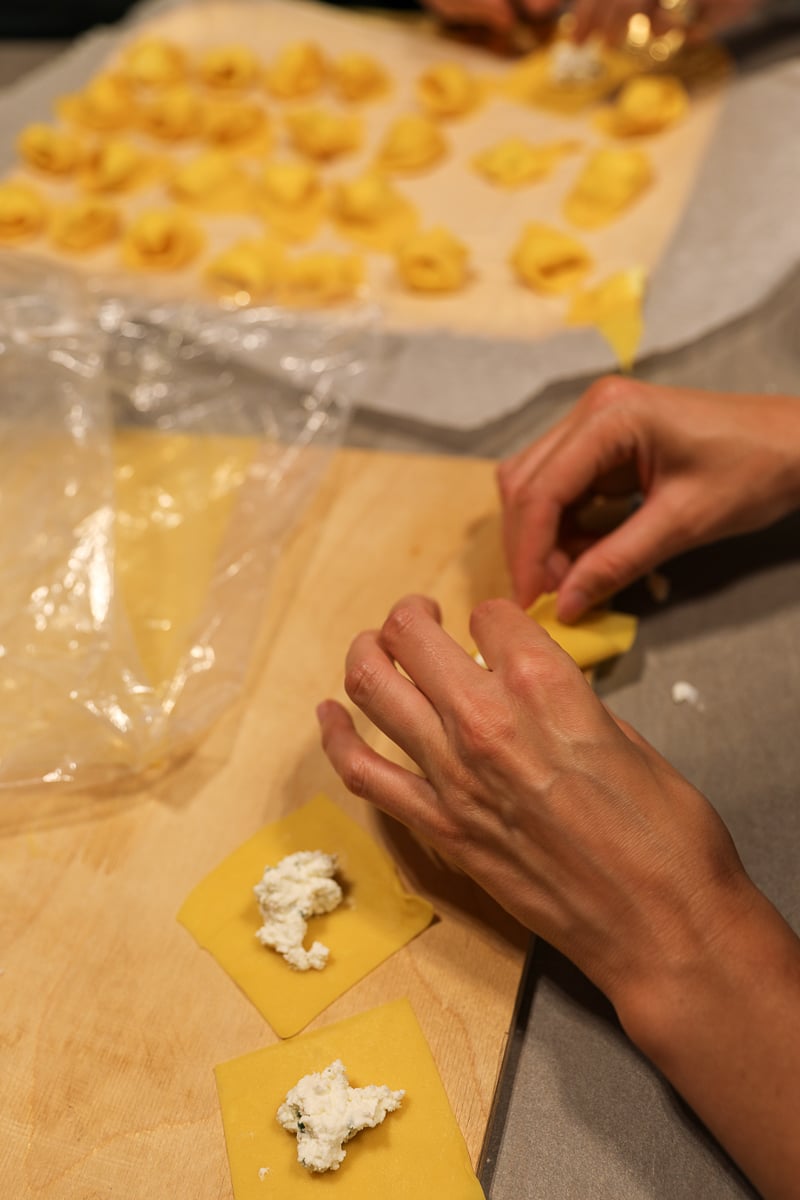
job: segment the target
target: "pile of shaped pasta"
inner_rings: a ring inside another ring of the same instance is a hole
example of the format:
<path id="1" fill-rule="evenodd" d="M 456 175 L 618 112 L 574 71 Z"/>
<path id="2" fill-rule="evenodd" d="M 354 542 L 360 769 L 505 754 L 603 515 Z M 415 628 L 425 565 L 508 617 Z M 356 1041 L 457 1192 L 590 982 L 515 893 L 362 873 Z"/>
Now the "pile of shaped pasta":
<path id="1" fill-rule="evenodd" d="M 485 268 L 469 238 L 440 220 L 431 221 L 406 191 L 406 180 L 465 167 L 474 187 L 530 195 L 530 219 L 507 234 L 507 283 L 564 306 L 565 321 L 594 322 L 604 329 L 623 361 L 631 361 L 638 338 L 644 277 L 636 262 L 586 291 L 596 265 L 585 235 L 623 218 L 653 183 L 653 165 L 641 142 L 683 119 L 690 101 L 677 77 L 636 75 L 631 60 L 599 47 L 580 50 L 561 40 L 511 67 L 497 65 L 484 77 L 456 61 L 439 61 L 420 71 L 408 103 L 367 126 L 365 111 L 392 98 L 395 82 L 390 65 L 358 50 L 331 57 L 311 40 L 279 45 L 268 59 L 242 43 L 193 50 L 164 37 L 144 36 L 126 45 L 106 69 L 57 104 L 56 121 L 27 126 L 17 140 L 20 163 L 0 185 L 0 244 L 22 246 L 84 262 L 90 270 L 190 274 L 199 292 L 238 305 L 257 303 L 315 306 L 350 302 L 362 295 L 373 270 L 391 271 L 394 287 L 424 298 L 467 290 Z M 466 162 L 455 159 L 449 131 L 498 99 L 518 105 L 542 107 L 584 121 L 575 136 L 544 141 L 509 135 L 484 146 Z M 560 225 L 539 219 L 534 191 L 538 182 L 565 177 Z M 621 310 L 629 321 L 619 336 Z M 233 221 L 239 234 L 224 239 Z"/>

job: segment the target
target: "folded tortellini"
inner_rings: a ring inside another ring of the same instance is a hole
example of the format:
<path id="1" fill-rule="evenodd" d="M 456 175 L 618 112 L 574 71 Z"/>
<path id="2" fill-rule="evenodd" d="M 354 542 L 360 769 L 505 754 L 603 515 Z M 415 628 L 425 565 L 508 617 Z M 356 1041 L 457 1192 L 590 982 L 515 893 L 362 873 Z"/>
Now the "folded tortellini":
<path id="1" fill-rule="evenodd" d="M 156 37 L 144 37 L 129 46 L 123 54 L 120 73 L 132 85 L 157 88 L 172 85 L 182 80 L 186 72 L 186 56 L 180 47 L 167 39 Z"/>
<path id="2" fill-rule="evenodd" d="M 424 71 L 417 81 L 416 93 L 419 103 L 428 115 L 437 118 L 453 118 L 465 115 L 477 107 L 482 97 L 482 88 L 479 79 L 465 68 L 462 64 L 455 62 L 444 62 L 433 66 Z"/>
<path id="3" fill-rule="evenodd" d="M 289 100 L 310 97 L 321 89 L 327 78 L 327 64 L 321 49 L 313 42 L 303 41 L 285 47 L 266 71 L 265 82 L 268 91 L 276 98 Z"/>
<path id="4" fill-rule="evenodd" d="M 169 181 L 169 190 L 173 199 L 204 211 L 221 213 L 247 211 L 251 204 L 249 181 L 237 164 L 226 155 L 217 151 L 208 151 L 188 160 L 176 168 Z"/>
<path id="5" fill-rule="evenodd" d="M 634 57 L 604 46 L 576 56 L 576 47 L 562 41 L 555 41 L 551 46 L 539 49 L 523 59 L 509 71 L 501 88 L 511 99 L 567 115 L 580 113 L 612 93 L 638 69 Z"/>
<path id="6" fill-rule="evenodd" d="M 281 281 L 280 294 L 281 302 L 302 307 L 315 307 L 336 304 L 356 297 L 364 282 L 364 263 L 360 255 L 325 251 L 314 251 L 287 261 Z"/>
<path id="7" fill-rule="evenodd" d="M 21 157 L 26 164 L 46 174 L 63 177 L 71 176 L 81 164 L 85 154 L 85 145 L 72 132 L 42 123 L 35 123 L 24 128 L 18 137 L 17 148 Z"/>
<path id="8" fill-rule="evenodd" d="M 580 150 L 581 143 L 574 140 L 563 140 L 542 144 L 532 144 L 518 137 L 510 137 L 479 153 L 473 160 L 474 168 L 488 181 L 502 188 L 515 188 L 547 178 L 564 157 Z"/>
<path id="9" fill-rule="evenodd" d="M 255 54 L 246 45 L 234 44 L 216 47 L 201 55 L 197 64 L 197 74 L 202 83 L 209 87 L 224 90 L 241 90 L 254 86 L 261 73 L 261 64 Z"/>
<path id="10" fill-rule="evenodd" d="M 441 227 L 436 227 L 431 230 L 415 234 L 403 241 L 397 250 L 396 261 L 399 278 L 406 287 L 413 291 L 428 293 L 448 293 L 457 291 L 466 286 L 469 276 L 469 255 L 467 247 L 449 231 Z"/>
<path id="11" fill-rule="evenodd" d="M 177 142 L 198 137 L 202 132 L 205 113 L 205 106 L 199 95 L 188 86 L 176 85 L 164 89 L 147 102 L 142 104 L 140 110 L 139 123 L 144 132 L 161 141 L 168 142 Z"/>
<path id="12" fill-rule="evenodd" d="M 413 204 L 390 184 L 384 176 L 372 169 L 355 178 L 334 185 L 331 197 L 331 215 L 339 233 L 372 249 L 388 251 L 415 229 L 417 224 L 417 213 Z"/>
<path id="13" fill-rule="evenodd" d="M 307 241 L 316 233 L 326 213 L 327 194 L 316 168 L 308 162 L 289 160 L 277 160 L 266 165 L 257 184 L 257 207 L 276 234 L 290 241 Z"/>
<path id="14" fill-rule="evenodd" d="M 571 222 L 580 228 L 593 229 L 610 223 L 633 204 L 652 182 L 653 174 L 649 158 L 642 150 L 628 148 L 604 147 L 594 152 L 589 158 L 564 202 L 564 213 Z"/>
<path id="15" fill-rule="evenodd" d="M 123 129 L 135 123 L 137 107 L 132 91 L 122 78 L 109 74 L 102 74 L 92 79 L 81 92 L 61 98 L 57 105 L 58 112 L 65 119 L 95 132 L 110 132 Z"/>
<path id="16" fill-rule="evenodd" d="M 621 366 L 626 370 L 632 367 L 642 336 L 644 327 L 642 314 L 646 277 L 643 268 L 635 267 L 615 273 L 593 288 L 575 295 L 567 317 L 568 323 L 572 325 L 590 325 L 596 327 L 610 344 Z"/>
<path id="17" fill-rule="evenodd" d="M 421 114 L 408 114 L 398 118 L 389 126 L 379 147 L 376 160 L 379 167 L 387 172 L 399 174 L 413 174 L 423 171 L 441 161 L 447 152 L 446 139 L 436 123 Z"/>
<path id="18" fill-rule="evenodd" d="M 388 89 L 390 81 L 387 72 L 377 60 L 367 54 L 356 52 L 352 52 L 343 55 L 333 62 L 330 69 L 331 81 L 334 91 L 341 100 L 352 103 L 368 101 L 383 95 Z"/>
<path id="19" fill-rule="evenodd" d="M 147 154 L 132 142 L 122 138 L 111 138 L 96 144 L 86 156 L 77 178 L 80 185 L 84 190 L 93 193 L 126 193 L 151 182 L 157 171 L 157 165 L 152 155 Z"/>
<path id="20" fill-rule="evenodd" d="M 215 99 L 205 104 L 204 108 L 202 133 L 205 139 L 219 148 L 250 154 L 262 154 L 268 152 L 271 142 L 271 135 L 268 115 L 261 105 L 251 100 Z"/>
<path id="21" fill-rule="evenodd" d="M 321 161 L 329 161 L 359 149 L 362 136 L 362 124 L 357 116 L 319 108 L 310 108 L 295 111 L 287 116 L 287 126 L 291 143 L 296 150 L 307 157 Z"/>
<path id="22" fill-rule="evenodd" d="M 40 193 L 32 185 L 19 181 L 11 180 L 0 183 L 0 244 L 13 245 L 25 242 L 38 236 L 45 229 L 49 216 L 48 206 Z"/>
<path id="23" fill-rule="evenodd" d="M 591 254 L 577 238 L 542 223 L 530 223 L 524 229 L 522 235 L 511 256 L 511 264 L 519 281 L 536 292 L 542 294 L 562 294 L 575 289 L 593 265 Z"/>
<path id="24" fill-rule="evenodd" d="M 204 243 L 203 233 L 182 208 L 146 210 L 140 213 L 125 230 L 122 242 L 122 263 L 129 268 L 138 271 L 175 271 L 184 268 L 198 256 Z"/>
<path id="25" fill-rule="evenodd" d="M 285 271 L 286 253 L 281 243 L 273 239 L 242 239 L 223 251 L 209 262 L 205 272 L 205 280 L 215 292 L 242 305 L 267 299 L 274 295 L 278 289 Z"/>
<path id="26" fill-rule="evenodd" d="M 121 229 L 121 219 L 117 208 L 102 200 L 91 198 L 76 201 L 56 210 L 50 226 L 50 237 L 53 244 L 61 250 L 78 254 L 87 253 L 108 245 L 118 237 Z"/>
<path id="27" fill-rule="evenodd" d="M 644 75 L 629 80 L 621 90 L 614 105 L 596 116 L 595 123 L 602 132 L 623 138 L 653 134 L 669 128 L 684 117 L 689 107 L 689 96 L 681 80 L 675 76 L 665 75 Z"/>

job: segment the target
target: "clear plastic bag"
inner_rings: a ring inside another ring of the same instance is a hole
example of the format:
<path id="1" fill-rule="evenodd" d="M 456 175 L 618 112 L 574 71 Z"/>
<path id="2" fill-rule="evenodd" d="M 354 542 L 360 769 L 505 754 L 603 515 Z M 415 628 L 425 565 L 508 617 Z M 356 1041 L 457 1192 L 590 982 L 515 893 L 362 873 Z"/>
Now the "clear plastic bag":
<path id="1" fill-rule="evenodd" d="M 86 285 L 71 275 L 14 254 L 0 261 L 0 756 L 0 791 L 116 784 L 162 771 L 194 746 L 240 692 L 252 661 L 271 570 L 286 536 L 311 495 L 346 425 L 353 385 L 370 350 L 372 314 L 362 311 L 324 318 L 253 309 L 234 314 L 92 296 Z"/>

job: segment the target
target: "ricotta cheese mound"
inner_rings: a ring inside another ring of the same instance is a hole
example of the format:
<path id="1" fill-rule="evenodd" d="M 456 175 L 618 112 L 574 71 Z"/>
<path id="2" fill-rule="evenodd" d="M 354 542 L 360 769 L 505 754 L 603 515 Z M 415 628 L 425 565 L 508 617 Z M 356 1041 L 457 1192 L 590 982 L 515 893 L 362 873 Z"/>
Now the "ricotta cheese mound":
<path id="1" fill-rule="evenodd" d="M 296 970 L 323 969 L 329 957 L 329 948 L 315 940 L 309 949 L 303 947 L 308 919 L 314 915 L 332 912 L 342 900 L 342 889 L 333 877 L 337 868 L 337 857 L 318 850 L 298 852 L 287 856 L 276 865 L 266 867 L 261 881 L 254 889 L 264 923 L 255 935 L 263 945 L 273 948 Z"/>
<path id="2" fill-rule="evenodd" d="M 563 39 L 552 46 L 550 61 L 550 78 L 553 83 L 559 85 L 581 84 L 594 81 L 604 74 L 605 68 L 598 43 L 589 42 L 579 45 Z"/>
<path id="3" fill-rule="evenodd" d="M 371 1085 L 361 1088 L 350 1087 L 345 1065 L 337 1059 L 321 1072 L 306 1075 L 290 1090 L 277 1112 L 277 1120 L 287 1131 L 297 1133 L 297 1161 L 311 1172 L 337 1170 L 346 1155 L 344 1144 L 362 1130 L 380 1125 L 388 1113 L 398 1109 L 405 1094 L 404 1090 L 392 1090 L 385 1086 Z"/>

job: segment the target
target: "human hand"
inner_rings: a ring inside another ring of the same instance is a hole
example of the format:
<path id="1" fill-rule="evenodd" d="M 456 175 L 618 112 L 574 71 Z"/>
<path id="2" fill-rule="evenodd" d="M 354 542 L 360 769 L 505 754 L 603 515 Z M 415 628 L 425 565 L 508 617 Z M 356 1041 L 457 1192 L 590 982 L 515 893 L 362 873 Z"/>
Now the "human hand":
<path id="1" fill-rule="evenodd" d="M 330 700 L 318 709 L 325 752 L 349 789 L 401 821 L 465 871 L 513 915 L 568 956 L 611 997 L 623 1018 L 631 998 L 670 962 L 698 952 L 736 909 L 735 897 L 748 882 L 728 833 L 709 803 L 632 730 L 609 715 L 571 659 L 513 603 L 501 600 L 482 603 L 474 612 L 470 629 L 489 670 L 484 670 L 442 630 L 434 602 L 414 596 L 396 604 L 381 629 L 357 636 L 347 655 L 345 685 L 351 700 L 423 771 L 421 776 L 384 758 L 365 744 L 342 706 Z"/>
<path id="2" fill-rule="evenodd" d="M 642 12 L 649 18 L 653 34 L 660 35 L 674 28 L 684 29 L 689 40 L 697 41 L 746 20 L 759 5 L 759 0 L 576 0 L 573 6 L 574 24 L 572 36 L 579 43 L 594 35 L 612 44 L 618 43 L 624 39 L 631 17 Z"/>
<path id="3" fill-rule="evenodd" d="M 528 17 L 533 20 L 544 19 L 556 15 L 561 6 L 560 0 L 425 0 L 426 5 L 449 23 L 481 26 L 503 32 L 509 30 L 522 18 Z"/>
<path id="4" fill-rule="evenodd" d="M 593 385 L 568 415 L 531 446 L 501 464 L 497 472 L 503 507 L 505 547 L 516 598 L 525 607 L 543 591 L 559 590 L 558 615 L 569 622 L 671 556 L 717 539 L 767 526 L 800 504 L 800 401 L 787 397 L 739 395 L 655 386 L 619 377 L 606 377 Z M 594 536 L 586 531 L 586 513 L 598 514 L 598 504 L 622 492 L 641 492 L 644 502 L 611 532 Z"/>

